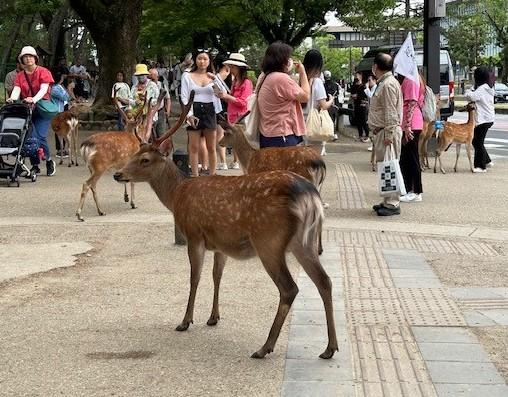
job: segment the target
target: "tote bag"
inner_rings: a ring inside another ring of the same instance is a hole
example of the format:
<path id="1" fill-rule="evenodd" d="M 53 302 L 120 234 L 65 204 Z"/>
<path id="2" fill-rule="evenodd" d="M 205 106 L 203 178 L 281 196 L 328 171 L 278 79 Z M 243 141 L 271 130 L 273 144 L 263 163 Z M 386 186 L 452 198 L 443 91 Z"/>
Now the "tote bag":
<path id="1" fill-rule="evenodd" d="M 334 124 L 327 110 L 317 109 L 313 106 L 314 102 L 314 89 L 313 91 L 314 81 L 311 88 L 311 92 L 310 99 L 308 105 L 312 106 L 307 117 L 306 122 L 306 136 L 308 140 L 313 141 L 326 141 L 334 137 Z"/>
<path id="2" fill-rule="evenodd" d="M 247 106 L 249 113 L 245 118 L 245 124 L 246 126 L 244 134 L 250 145 L 253 149 L 260 150 L 259 121 L 259 108 L 257 102 L 257 93 L 259 93 L 261 87 L 265 80 L 268 75 L 265 75 L 263 79 L 259 84 L 260 85 L 256 88 L 256 92 L 250 95 L 247 99 Z"/>
<path id="3" fill-rule="evenodd" d="M 384 161 L 377 163 L 379 187 L 379 194 L 382 196 L 390 196 L 395 194 L 404 195 L 406 194 L 406 190 L 398 159 L 396 160 L 393 145 L 390 145 L 390 149 L 385 151 L 385 156 Z"/>

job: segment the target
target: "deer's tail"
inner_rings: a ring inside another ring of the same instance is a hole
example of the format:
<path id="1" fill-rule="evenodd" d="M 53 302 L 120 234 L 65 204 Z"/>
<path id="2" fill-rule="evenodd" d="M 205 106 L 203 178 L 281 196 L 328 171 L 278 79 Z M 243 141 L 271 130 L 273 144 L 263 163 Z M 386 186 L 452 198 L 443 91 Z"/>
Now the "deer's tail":
<path id="1" fill-rule="evenodd" d="M 315 186 L 302 177 L 299 177 L 295 180 L 293 194 L 293 203 L 291 207 L 292 213 L 300 220 L 298 233 L 301 234 L 302 244 L 305 246 L 317 244 L 318 238 L 324 218 L 324 210 L 321 198 Z"/>
<path id="2" fill-rule="evenodd" d="M 325 179 L 326 175 L 326 164 L 321 158 L 311 159 L 308 169 L 308 171 L 311 176 L 314 186 L 320 191 L 322 185 Z"/>

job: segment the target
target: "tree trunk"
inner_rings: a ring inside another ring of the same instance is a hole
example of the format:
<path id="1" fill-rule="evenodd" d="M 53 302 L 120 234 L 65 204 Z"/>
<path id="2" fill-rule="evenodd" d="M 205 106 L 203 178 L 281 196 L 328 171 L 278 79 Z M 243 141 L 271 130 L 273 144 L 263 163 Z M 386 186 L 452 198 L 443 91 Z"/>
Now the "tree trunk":
<path id="1" fill-rule="evenodd" d="M 85 23 L 97 48 L 97 52 L 99 63 L 99 77 L 94 107 L 98 107 L 111 104 L 111 88 L 116 78 L 117 70 L 123 70 L 129 78 L 136 62 L 137 39 L 139 35 L 143 0 L 110 0 L 106 1 L 70 0 L 70 4 Z"/>
<path id="2" fill-rule="evenodd" d="M 2 55 L 1 63 L 0 68 L 0 75 L 4 79 L 7 72 L 6 67 L 8 62 L 11 58 L 12 50 L 17 41 L 24 17 L 23 15 L 18 15 L 11 30 L 7 40 L 4 44 L 4 49 Z"/>
<path id="3" fill-rule="evenodd" d="M 58 63 L 58 58 L 65 56 L 65 28 L 64 23 L 69 14 L 69 5 L 65 2 L 61 7 L 57 9 L 55 13 L 51 16 L 49 25 L 47 25 L 48 35 L 48 49 L 51 55 L 50 56 L 49 67 L 55 67 Z"/>

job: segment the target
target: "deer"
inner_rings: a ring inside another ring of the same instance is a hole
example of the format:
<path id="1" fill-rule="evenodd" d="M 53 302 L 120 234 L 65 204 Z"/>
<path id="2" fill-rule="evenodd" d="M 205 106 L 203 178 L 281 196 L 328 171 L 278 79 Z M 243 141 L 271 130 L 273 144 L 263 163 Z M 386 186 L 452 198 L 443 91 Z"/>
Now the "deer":
<path id="1" fill-rule="evenodd" d="M 51 121 L 51 125 L 52 129 L 59 140 L 62 151 L 64 147 L 64 142 L 67 142 L 69 149 L 68 167 L 74 164 L 78 167 L 77 149 L 77 145 L 79 130 L 79 121 L 77 117 L 71 109 L 58 113 Z M 63 164 L 63 155 L 60 160 L 59 165 Z"/>
<path id="2" fill-rule="evenodd" d="M 78 221 L 85 221 L 81 214 L 88 190 L 92 190 L 93 199 L 94 199 L 99 216 L 104 216 L 105 212 L 99 206 L 96 189 L 97 182 L 105 172 L 111 169 L 119 169 L 125 165 L 129 159 L 138 151 L 141 142 L 149 136 L 146 130 L 147 128 L 146 121 L 151 119 L 163 99 L 164 90 L 160 94 L 156 104 L 152 105 L 148 102 L 149 110 L 144 118 L 143 111 L 147 103 L 146 98 L 142 106 L 133 114 L 127 114 L 119 105 L 115 95 L 113 100 L 125 122 L 126 127 L 126 131 L 104 132 L 98 132 L 92 135 L 81 144 L 81 155 L 89 169 L 91 175 L 82 186 L 79 205 L 76 214 Z M 130 183 L 130 205 L 132 209 L 136 208 L 134 201 L 134 184 Z M 124 186 L 124 201 L 129 203 L 129 196 L 127 193 L 127 185 Z"/>
<path id="3" fill-rule="evenodd" d="M 439 133 L 438 145 L 436 149 L 434 168 L 434 173 L 437 173 L 437 162 L 439 162 L 440 171 L 444 174 L 446 173 L 442 166 L 441 157 L 443 151 L 447 151 L 450 146 L 454 143 L 456 144 L 456 159 L 454 167 L 454 171 L 457 172 L 457 168 L 461 145 L 465 144 L 471 172 L 474 172 L 474 169 L 472 159 L 472 142 L 474 135 L 476 112 L 476 106 L 474 102 L 470 102 L 465 108 L 468 112 L 468 121 L 465 123 L 461 123 L 445 122 L 443 131 Z"/>
<path id="4" fill-rule="evenodd" d="M 225 147 L 232 147 L 236 152 L 243 171 L 247 174 L 250 174 L 267 171 L 282 170 L 291 171 L 303 177 L 313 184 L 319 192 L 326 176 L 326 165 L 321 156 L 317 151 L 312 148 L 304 146 L 280 147 L 265 148 L 261 150 L 256 150 L 250 145 L 243 132 L 246 125 L 239 123 L 248 114 L 244 114 L 234 126 L 221 117 L 218 122 L 224 130 L 224 137 L 219 141 L 219 145 Z M 320 232 L 319 239 L 319 254 L 323 252 Z"/>
<path id="5" fill-rule="evenodd" d="M 219 288 L 227 257 L 243 260 L 259 256 L 263 266 L 279 290 L 279 307 L 265 343 L 250 356 L 254 358 L 263 358 L 273 351 L 282 326 L 298 292 L 298 288 L 287 267 L 286 252 L 291 252 L 317 287 L 324 305 L 327 323 L 328 344 L 319 357 L 329 360 L 338 349 L 333 312 L 331 281 L 319 260 L 317 239 L 324 217 L 324 209 L 319 193 L 314 185 L 304 178 L 290 171 L 269 171 L 238 176 L 222 176 L 218 175 L 195 178 L 186 177 L 171 160 L 160 151 L 159 140 L 151 144 L 143 144 L 135 155 L 113 177 L 119 183 L 148 182 L 160 200 L 173 214 L 175 224 L 186 238 L 190 265 L 190 288 L 186 311 L 181 323 L 176 327 L 176 331 L 186 331 L 192 323 L 197 289 L 200 280 L 205 251 L 214 251 L 213 277 L 214 289 L 212 309 L 206 325 L 215 326 L 220 319 L 219 306 Z"/>

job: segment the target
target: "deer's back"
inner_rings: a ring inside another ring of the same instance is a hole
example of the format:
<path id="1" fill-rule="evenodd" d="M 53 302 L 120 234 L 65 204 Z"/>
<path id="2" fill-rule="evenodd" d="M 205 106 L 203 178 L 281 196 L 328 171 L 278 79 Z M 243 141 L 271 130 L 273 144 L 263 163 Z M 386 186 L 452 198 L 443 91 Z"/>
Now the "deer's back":
<path id="1" fill-rule="evenodd" d="M 278 170 L 282 170 L 291 171 L 299 175 L 312 182 L 312 177 L 309 170 L 316 162 L 323 162 L 320 155 L 313 149 L 309 147 L 299 146 L 294 147 L 276 148 L 267 148 L 256 151 L 252 156 L 249 164 L 248 173 L 254 173 Z"/>
<path id="2" fill-rule="evenodd" d="M 139 141 L 133 134 L 125 132 L 100 132 L 91 136 L 82 143 L 81 148 L 82 155 L 87 164 L 93 167 L 99 167 L 105 169 L 118 169 L 124 166 L 127 162 L 139 149 Z"/>
<path id="3" fill-rule="evenodd" d="M 78 122 L 77 118 L 69 111 L 65 111 L 57 114 L 51 121 L 51 127 L 54 132 L 58 134 L 66 134 L 71 127 L 72 127 L 71 123 L 73 124 Z"/>

